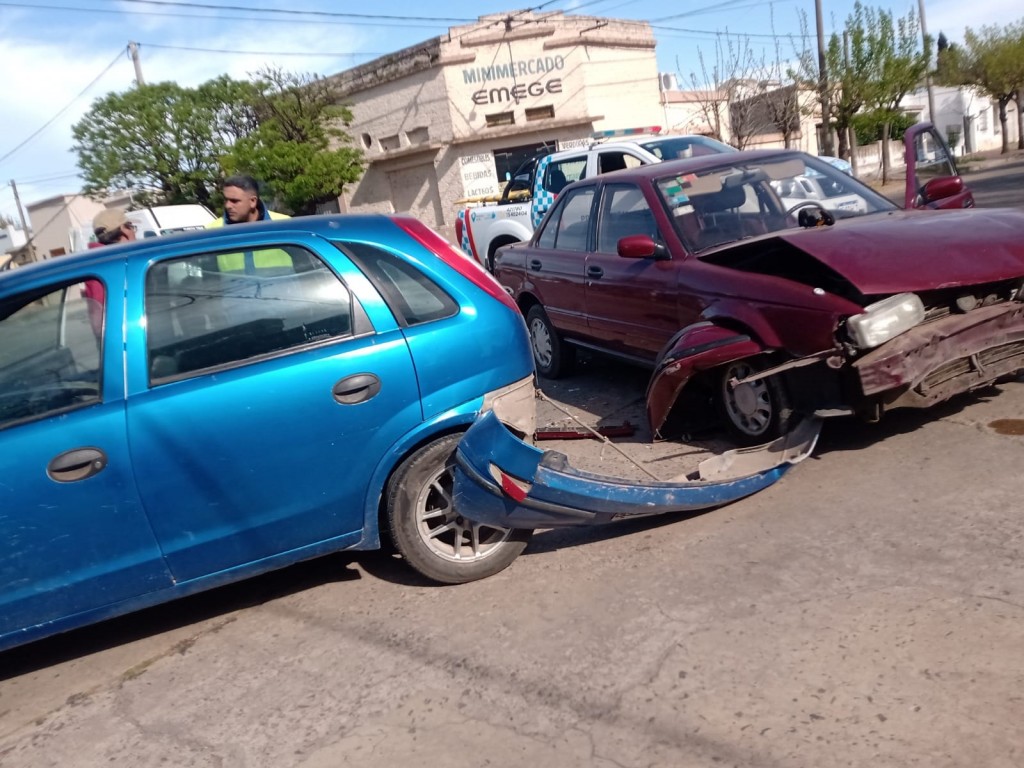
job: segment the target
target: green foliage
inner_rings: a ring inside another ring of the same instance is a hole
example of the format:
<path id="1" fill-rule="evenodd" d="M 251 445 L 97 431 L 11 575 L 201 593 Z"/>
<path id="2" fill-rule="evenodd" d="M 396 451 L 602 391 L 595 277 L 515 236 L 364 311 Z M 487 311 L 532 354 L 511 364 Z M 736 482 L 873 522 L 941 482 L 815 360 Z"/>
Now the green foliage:
<path id="1" fill-rule="evenodd" d="M 99 199 L 114 190 L 129 189 L 141 204 L 219 203 L 218 181 L 231 172 L 247 172 L 266 183 L 286 210 L 297 213 L 313 213 L 317 203 L 337 197 L 344 184 L 358 179 L 362 170 L 362 153 L 347 145 L 350 140 L 340 126 L 351 122 L 351 111 L 341 104 L 335 87 L 327 80 L 267 69 L 248 82 L 221 76 L 192 89 L 170 83 L 144 85 L 97 99 L 87 114 L 73 127 L 74 147 L 85 180 L 84 193 Z"/>
<path id="2" fill-rule="evenodd" d="M 898 110 L 873 110 L 854 115 L 852 125 L 856 132 L 858 145 L 863 145 L 883 140 L 887 125 L 890 139 L 902 140 L 905 131 L 915 123 L 916 119 Z"/>
<path id="3" fill-rule="evenodd" d="M 110 93 L 94 102 L 91 109 L 72 129 L 79 166 L 85 179 L 84 192 L 100 199 L 113 189 L 131 189 L 136 199 L 143 203 L 181 203 L 207 200 L 219 174 L 219 157 L 228 149 L 244 108 L 239 105 L 246 86 L 223 78 L 191 90 L 170 82 L 139 86 L 120 93 Z"/>
<path id="4" fill-rule="evenodd" d="M 942 52 L 938 59 L 937 77 L 940 82 L 951 85 L 969 85 L 978 87 L 998 103 L 1004 154 L 1008 151 L 1007 106 L 1011 99 L 1019 98 L 1019 94 L 1024 87 L 1024 19 L 1015 23 L 1001 26 L 984 26 L 976 32 L 970 28 L 965 29 L 964 47 L 952 45 Z M 1024 147 L 1024 137 L 1020 137 L 1019 146 Z"/>
<path id="5" fill-rule="evenodd" d="M 861 109 L 896 111 L 905 94 L 919 85 L 927 71 L 928 55 L 918 33 L 918 20 L 912 10 L 903 18 L 895 18 L 891 12 L 881 9 L 873 9 L 857 1 L 845 24 L 844 35 L 835 34 L 829 39 L 825 54 L 825 71 L 826 77 L 822 78 L 816 55 L 806 50 L 801 56 L 796 74 L 804 84 L 814 87 L 829 102 L 829 118 L 840 137 L 841 147 L 845 147 L 845 132 Z"/>
<path id="6" fill-rule="evenodd" d="M 341 104 L 337 86 L 330 80 L 269 69 L 259 73 L 255 85 L 254 109 L 259 119 L 259 127 L 237 141 L 222 162 L 227 173 L 245 172 L 261 180 L 271 192 L 274 205 L 289 212 L 303 214 L 314 213 L 317 204 L 335 199 L 341 194 L 344 184 L 356 181 L 362 173 L 363 159 L 361 151 L 348 145 L 351 139 L 340 126 L 351 123 L 351 109 Z"/>

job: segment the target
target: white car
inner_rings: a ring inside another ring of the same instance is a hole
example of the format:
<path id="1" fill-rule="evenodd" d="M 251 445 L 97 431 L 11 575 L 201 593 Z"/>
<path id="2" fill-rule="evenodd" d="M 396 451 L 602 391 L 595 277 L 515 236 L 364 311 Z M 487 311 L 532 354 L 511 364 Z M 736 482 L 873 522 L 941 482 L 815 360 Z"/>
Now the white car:
<path id="1" fill-rule="evenodd" d="M 808 167 L 805 174 L 771 182 L 771 186 L 780 197 L 786 209 L 791 210 L 805 204 L 814 203 L 833 213 L 856 215 L 867 213 L 866 201 L 859 195 L 851 192 L 845 187 L 840 177 L 827 177 Z"/>

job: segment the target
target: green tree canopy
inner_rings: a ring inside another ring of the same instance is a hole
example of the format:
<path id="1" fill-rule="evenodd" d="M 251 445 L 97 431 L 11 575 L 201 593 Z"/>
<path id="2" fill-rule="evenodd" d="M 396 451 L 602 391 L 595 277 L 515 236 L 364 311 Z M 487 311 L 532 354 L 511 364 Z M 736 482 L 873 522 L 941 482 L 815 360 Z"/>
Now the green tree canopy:
<path id="1" fill-rule="evenodd" d="M 340 127 L 352 118 L 329 80 L 268 69 L 249 81 L 238 81 L 224 75 L 191 89 L 169 82 L 134 87 L 122 93 L 110 93 L 94 102 L 89 112 L 73 127 L 74 147 L 85 180 L 84 193 L 99 199 L 116 190 L 130 190 L 137 201 L 144 204 L 219 203 L 218 181 L 230 173 L 246 171 L 264 182 L 284 209 L 294 213 L 313 213 L 318 203 L 338 197 L 344 184 L 358 179 L 362 169 L 362 153 L 347 145 L 349 138 Z"/>
<path id="2" fill-rule="evenodd" d="M 821 79 L 816 55 L 806 51 L 800 57 L 799 76 L 802 81 L 827 95 L 829 104 L 829 119 L 840 136 L 839 155 L 848 156 L 847 129 L 852 126 L 856 114 L 865 108 L 886 113 L 896 112 L 905 94 L 919 86 L 927 71 L 928 59 L 927 47 L 920 38 L 917 18 L 912 9 L 905 17 L 897 18 L 889 11 L 872 8 L 858 1 L 848 17 L 842 34 L 833 34 L 829 39 L 825 54 L 826 77 Z"/>
<path id="3" fill-rule="evenodd" d="M 208 200 L 220 174 L 219 159 L 236 139 L 255 128 L 255 113 L 247 103 L 252 86 L 223 77 L 193 89 L 168 82 L 134 87 L 122 93 L 110 93 L 94 102 L 89 112 L 73 127 L 74 147 L 85 180 L 84 192 L 93 197 L 102 197 L 112 190 L 129 189 L 140 202 L 170 204 Z"/>
<path id="4" fill-rule="evenodd" d="M 363 159 L 361 151 L 349 145 L 350 138 L 342 128 L 352 120 L 351 110 L 342 103 L 336 85 L 329 80 L 308 75 L 295 75 L 276 69 L 267 69 L 259 73 L 254 85 L 253 107 L 258 118 L 258 127 L 237 140 L 223 159 L 224 170 L 229 173 L 245 172 L 261 180 L 273 193 L 275 204 L 293 213 L 304 214 L 314 213 L 318 204 L 334 200 L 341 194 L 344 184 L 356 181 L 362 173 Z"/>
<path id="5" fill-rule="evenodd" d="M 1003 26 L 983 26 L 976 32 L 970 28 L 965 29 L 964 46 L 950 45 L 938 55 L 938 80 L 949 85 L 967 85 L 976 86 L 997 102 L 1002 136 L 1002 153 L 1009 152 L 1007 129 L 1007 105 L 1011 99 L 1016 99 L 1020 110 L 1021 92 L 1024 88 L 1024 19 L 1016 23 Z M 1018 146 L 1024 149 L 1024 135 L 1018 139 Z"/>

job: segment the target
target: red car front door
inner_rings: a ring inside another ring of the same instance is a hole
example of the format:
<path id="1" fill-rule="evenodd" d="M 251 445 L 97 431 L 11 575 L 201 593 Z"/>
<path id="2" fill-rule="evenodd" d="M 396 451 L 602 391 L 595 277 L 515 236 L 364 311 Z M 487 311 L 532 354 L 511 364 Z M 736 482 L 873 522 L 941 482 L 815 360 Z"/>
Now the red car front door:
<path id="1" fill-rule="evenodd" d="M 591 335 L 603 346 L 621 353 L 653 361 L 670 338 L 687 322 L 680 314 L 696 314 L 700 310 L 680 311 L 687 302 L 680 295 L 677 257 L 674 261 L 668 254 L 639 259 L 618 256 L 617 243 L 623 236 L 647 235 L 659 243 L 665 242 L 649 205 L 639 185 L 628 183 L 604 183 L 598 206 L 597 225 L 593 249 L 586 257 L 585 300 Z"/>
<path id="2" fill-rule="evenodd" d="M 952 153 L 931 123 L 918 123 L 904 133 L 904 143 L 906 166 L 905 208 L 924 208 L 941 209 L 974 207 L 973 195 L 958 173 Z"/>

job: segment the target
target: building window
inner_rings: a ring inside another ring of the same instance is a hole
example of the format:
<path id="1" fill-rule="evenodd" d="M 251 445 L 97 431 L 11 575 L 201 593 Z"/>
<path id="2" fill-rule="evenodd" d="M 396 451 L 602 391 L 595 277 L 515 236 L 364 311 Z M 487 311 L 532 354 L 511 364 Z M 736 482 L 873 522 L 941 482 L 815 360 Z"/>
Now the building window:
<path id="1" fill-rule="evenodd" d="M 429 128 L 424 126 L 408 131 L 406 135 L 408 140 L 409 145 L 414 146 L 426 145 L 429 141 Z"/>
<path id="2" fill-rule="evenodd" d="M 547 106 L 528 108 L 525 110 L 526 120 L 531 121 L 554 118 L 554 109 L 553 105 L 547 105 Z"/>
<path id="3" fill-rule="evenodd" d="M 487 115 L 486 118 L 487 127 L 492 127 L 504 125 L 511 125 L 515 124 L 514 112 L 504 112 Z"/>
<path id="4" fill-rule="evenodd" d="M 381 150 L 386 151 L 390 151 L 399 149 L 401 145 L 400 142 L 400 137 L 396 135 L 385 137 L 380 139 Z"/>
<path id="5" fill-rule="evenodd" d="M 372 146 L 372 137 L 367 133 L 361 133 L 361 141 L 363 145 L 364 149 L 370 149 Z"/>

